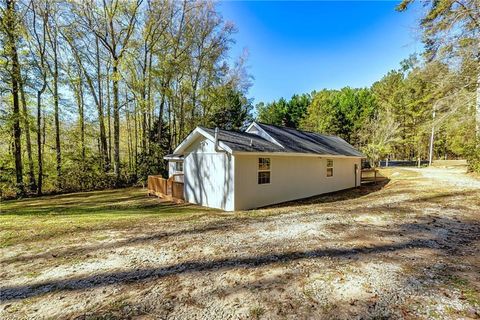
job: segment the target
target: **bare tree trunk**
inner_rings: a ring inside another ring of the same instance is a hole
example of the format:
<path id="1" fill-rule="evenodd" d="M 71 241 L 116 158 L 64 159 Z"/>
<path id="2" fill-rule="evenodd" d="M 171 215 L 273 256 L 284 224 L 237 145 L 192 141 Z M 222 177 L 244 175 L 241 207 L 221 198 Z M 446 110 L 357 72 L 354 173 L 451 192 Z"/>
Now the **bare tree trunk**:
<path id="1" fill-rule="evenodd" d="M 134 143 L 135 141 L 134 148 L 134 170 L 136 176 L 137 174 L 138 154 L 138 131 L 137 112 L 137 104 L 135 104 L 134 107 Z"/>
<path id="2" fill-rule="evenodd" d="M 147 45 L 145 42 L 144 47 L 144 54 L 142 68 L 142 75 L 141 94 L 141 98 L 140 103 L 142 115 L 142 143 L 141 145 L 142 149 L 142 153 L 147 153 L 147 119 L 146 86 L 146 82 L 147 76 L 146 74 L 147 70 L 148 56 Z"/>
<path id="3" fill-rule="evenodd" d="M 22 77 L 19 82 L 23 111 L 23 116 L 25 132 L 26 144 L 28 163 L 29 172 L 28 173 L 29 180 L 28 181 L 29 188 L 32 192 L 36 192 L 37 187 L 35 177 L 33 160 L 32 151 L 30 129 L 29 114 L 26 101 L 26 97 L 24 87 L 24 82 Z"/>
<path id="4" fill-rule="evenodd" d="M 84 108 L 83 86 L 82 80 L 81 81 L 81 75 L 80 78 L 76 95 L 77 95 L 77 104 L 79 116 L 80 137 L 81 149 L 81 156 L 83 165 L 85 165 L 86 157 L 85 136 L 85 129 Z"/>
<path id="5" fill-rule="evenodd" d="M 163 129 L 163 118 L 164 110 L 166 99 L 166 91 L 167 87 L 169 84 L 169 80 L 166 80 L 164 84 L 162 86 L 161 100 L 159 110 L 159 118 L 158 116 L 159 122 L 157 130 L 158 140 L 160 142 L 162 137 Z"/>
<path id="6" fill-rule="evenodd" d="M 130 129 L 131 131 L 130 118 L 130 112 L 128 109 L 128 97 L 125 98 L 127 98 L 126 107 L 126 116 L 127 136 L 127 144 L 128 158 L 128 162 L 129 170 L 132 170 L 132 155 L 131 138 L 131 134 Z"/>
<path id="7" fill-rule="evenodd" d="M 38 51 L 39 61 L 37 61 L 37 67 L 42 79 L 41 86 L 37 91 L 37 117 L 36 121 L 37 129 L 37 154 L 38 174 L 37 183 L 38 181 L 37 191 L 37 195 L 41 195 L 43 186 L 43 158 L 45 139 L 46 131 L 44 120 L 42 128 L 42 118 L 45 119 L 44 111 L 42 111 L 42 96 L 47 86 L 47 71 L 45 59 L 46 45 L 46 31 L 48 19 L 48 14 L 45 10 L 42 15 L 43 22 L 42 25 L 42 34 L 40 38 L 36 28 L 37 8 L 33 5 L 33 34 L 36 40 L 38 47 Z"/>
<path id="8" fill-rule="evenodd" d="M 154 110 L 152 100 L 152 91 L 151 93 L 152 85 L 152 78 L 151 74 L 152 64 L 152 53 L 150 53 L 149 61 L 148 66 L 148 70 L 147 91 L 147 103 L 149 112 L 148 131 L 149 135 L 152 129 L 152 119 L 154 116 Z M 148 147 L 150 151 L 150 146 L 148 146 Z M 150 142 L 150 139 L 147 141 Z"/>
<path id="9" fill-rule="evenodd" d="M 63 184 L 62 173 L 61 147 L 60 132 L 59 109 L 59 102 L 58 81 L 59 77 L 58 54 L 58 32 L 55 19 L 53 19 L 54 26 L 48 26 L 46 29 L 49 42 L 52 49 L 53 57 L 53 71 L 49 64 L 48 66 L 51 74 L 53 78 L 53 86 L 54 114 L 55 138 L 56 161 L 57 181 L 57 188 L 61 189 Z M 47 5 L 47 15 L 49 10 Z"/>
<path id="10" fill-rule="evenodd" d="M 105 172 L 110 170 L 110 160 L 108 155 L 107 142 L 105 130 L 104 116 L 103 105 L 103 100 L 101 72 L 100 51 L 98 38 L 96 37 L 95 43 L 96 45 L 96 56 L 97 78 L 98 102 L 97 106 L 99 119 L 100 139 L 101 151 L 103 159 L 104 168 Z"/>
<path id="11" fill-rule="evenodd" d="M 62 188 L 63 183 L 62 178 L 62 171 L 61 148 L 60 133 L 59 110 L 59 104 L 58 81 L 59 74 L 58 69 L 57 41 L 55 34 L 54 57 L 53 85 L 54 109 L 55 134 L 56 163 L 57 179 L 57 184 L 59 188 Z"/>
<path id="12" fill-rule="evenodd" d="M 38 173 L 38 180 L 37 195 L 42 195 L 43 177 L 43 160 L 42 153 L 43 155 L 42 142 L 42 137 L 41 122 L 42 118 L 41 107 L 41 96 L 45 88 L 45 81 L 43 87 L 43 88 L 37 92 L 37 151 Z"/>
<path id="13" fill-rule="evenodd" d="M 107 110 L 107 114 L 108 132 L 108 157 L 111 162 L 112 156 L 112 142 L 111 121 L 111 111 L 110 90 L 110 77 L 107 71 L 106 91 L 107 97 L 107 107 L 106 105 Z"/>
<path id="14" fill-rule="evenodd" d="M 179 138 L 178 138 L 179 140 L 183 138 L 184 133 L 185 121 L 185 115 L 184 98 L 182 93 L 180 91 L 180 98 L 179 96 L 180 102 L 179 100 L 180 106 L 180 110 L 179 129 L 179 135 L 178 133 Z"/>
<path id="15" fill-rule="evenodd" d="M 429 166 L 431 166 L 433 161 L 434 142 L 435 128 L 434 121 L 435 123 L 435 117 L 436 113 L 435 106 L 433 107 L 432 120 L 433 120 L 430 139 L 429 152 Z"/>
<path id="16" fill-rule="evenodd" d="M 476 99 L 476 127 L 477 145 L 480 146 L 480 40 L 479 42 L 479 46 L 478 50 L 479 50 L 477 61 L 478 60 L 477 66 L 478 66 L 477 74 L 477 78 Z"/>
<path id="17" fill-rule="evenodd" d="M 113 113 L 114 135 L 114 172 L 117 186 L 120 182 L 120 152 L 119 148 L 120 140 L 120 130 L 119 123 L 120 119 L 119 110 L 119 93 L 118 82 L 119 78 L 118 69 L 118 58 L 114 56 L 113 59 L 112 88 L 113 86 Z"/>
<path id="18" fill-rule="evenodd" d="M 19 82 L 21 81 L 20 74 L 20 67 L 17 50 L 16 25 L 16 19 L 15 2 L 12 0 L 6 0 L 6 12 L 4 18 L 7 36 L 7 50 L 11 66 L 10 74 L 13 99 L 13 126 L 14 150 L 17 196 L 21 196 L 24 194 L 23 169 L 21 147 L 20 107 L 19 104 Z"/>

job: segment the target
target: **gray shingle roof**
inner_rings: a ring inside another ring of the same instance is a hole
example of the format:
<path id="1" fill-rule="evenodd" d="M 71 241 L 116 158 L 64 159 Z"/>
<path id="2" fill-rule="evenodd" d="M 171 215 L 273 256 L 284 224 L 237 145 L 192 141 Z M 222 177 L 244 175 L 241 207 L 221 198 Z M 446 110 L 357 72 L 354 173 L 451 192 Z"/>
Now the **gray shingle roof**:
<path id="1" fill-rule="evenodd" d="M 219 129 L 219 140 L 224 143 L 230 148 L 234 151 L 259 152 L 282 152 L 286 150 L 277 145 L 257 135 L 245 132 L 229 131 Z M 204 130 L 214 137 L 216 131 L 213 129 L 201 127 Z"/>
<path id="2" fill-rule="evenodd" d="M 335 155 L 353 156 L 364 157 L 364 155 L 355 149 L 355 148 L 340 137 L 298 130 L 291 128 L 265 124 L 261 123 L 257 123 L 264 131 L 283 146 L 288 152 L 309 153 Z"/>
<path id="3" fill-rule="evenodd" d="M 219 140 L 221 141 L 234 151 L 249 152 L 285 152 L 330 155 L 337 155 L 363 157 L 365 156 L 344 140 L 338 137 L 325 135 L 297 130 L 290 128 L 257 123 L 265 132 L 283 146 L 283 148 L 255 134 L 233 131 L 219 130 Z M 203 130 L 207 131 L 210 135 L 214 136 L 216 130 L 202 127 Z"/>

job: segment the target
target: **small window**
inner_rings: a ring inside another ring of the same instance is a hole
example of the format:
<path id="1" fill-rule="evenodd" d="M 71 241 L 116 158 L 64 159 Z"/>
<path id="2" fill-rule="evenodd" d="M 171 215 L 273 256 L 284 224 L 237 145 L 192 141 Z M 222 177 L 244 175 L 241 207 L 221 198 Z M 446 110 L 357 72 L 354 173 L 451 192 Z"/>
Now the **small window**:
<path id="1" fill-rule="evenodd" d="M 268 171 L 261 171 L 263 172 L 258 172 L 258 184 L 266 184 L 270 183 L 270 172 Z"/>
<path id="2" fill-rule="evenodd" d="M 333 175 L 333 168 L 327 168 L 327 177 L 332 177 Z"/>
<path id="3" fill-rule="evenodd" d="M 270 158 L 259 158 L 258 166 L 258 170 L 270 170 Z"/>
<path id="4" fill-rule="evenodd" d="M 270 168 L 270 158 L 259 158 L 258 161 L 258 184 L 269 184 L 270 182 L 270 173 L 271 175 Z"/>
<path id="5" fill-rule="evenodd" d="M 175 162 L 175 171 L 179 172 L 183 172 L 183 162 L 179 161 L 177 162 Z"/>
<path id="6" fill-rule="evenodd" d="M 328 177 L 332 177 L 333 175 L 333 160 L 331 159 L 327 159 L 327 169 L 326 176 Z"/>

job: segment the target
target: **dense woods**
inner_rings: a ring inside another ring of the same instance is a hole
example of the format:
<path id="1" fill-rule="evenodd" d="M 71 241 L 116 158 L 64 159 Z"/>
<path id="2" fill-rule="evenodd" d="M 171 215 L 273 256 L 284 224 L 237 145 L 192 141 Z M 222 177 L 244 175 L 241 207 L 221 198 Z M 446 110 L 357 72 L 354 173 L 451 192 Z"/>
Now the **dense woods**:
<path id="1" fill-rule="evenodd" d="M 47 192 L 82 190 L 126 185 L 143 182 L 148 174 L 164 173 L 165 169 L 162 157 L 169 152 L 197 125 L 212 126 L 239 129 L 250 115 L 251 104 L 245 95 L 251 81 L 245 70 L 245 56 L 231 57 L 229 51 L 235 30 L 232 24 L 224 22 L 212 2 L 202 2 L 157 0 L 145 1 L 96 0 L 86 1 L 26 0 L 22 1 L 4 0 L 1 5 L 0 56 L 1 80 L 0 87 L 0 150 L 1 190 L 4 195 L 40 194 Z"/>
<path id="2" fill-rule="evenodd" d="M 346 87 L 339 90 L 327 90 L 315 91 L 309 94 L 295 95 L 289 101 L 282 99 L 268 103 L 260 103 L 256 105 L 259 121 L 317 132 L 338 135 L 362 150 L 374 164 L 382 159 L 429 160 L 431 147 L 433 159 L 467 158 L 473 170 L 480 171 L 480 5 L 476 0 L 465 1 L 441 0 L 424 2 L 426 14 L 421 23 L 426 51 L 410 57 L 401 62 L 398 69 L 392 70 L 368 88 L 354 88 Z M 400 11 L 407 10 L 413 0 L 404 0 L 396 9 Z"/>
<path id="3" fill-rule="evenodd" d="M 421 23 L 426 51 L 401 62 L 398 69 L 390 71 L 369 88 L 326 89 L 257 105 L 255 113 L 247 94 L 252 79 L 246 71 L 246 55 L 234 58 L 229 54 L 236 27 L 224 21 L 211 2 L 155 0 L 95 0 L 81 1 L 39 0 L 1 0 L 0 49 L 0 191 L 6 196 L 95 189 L 143 183 L 147 175 L 165 173 L 164 157 L 197 125 L 239 129 L 255 115 L 260 121 L 340 136 L 361 149 L 375 163 L 384 158 L 417 160 L 428 159 L 433 136 L 433 158 L 468 158 L 473 169 L 480 170 L 480 43 L 480 7 L 477 0 L 447 0 L 422 2 L 427 12 Z M 404 0 L 396 9 L 400 11 L 408 10 L 413 0 Z"/>

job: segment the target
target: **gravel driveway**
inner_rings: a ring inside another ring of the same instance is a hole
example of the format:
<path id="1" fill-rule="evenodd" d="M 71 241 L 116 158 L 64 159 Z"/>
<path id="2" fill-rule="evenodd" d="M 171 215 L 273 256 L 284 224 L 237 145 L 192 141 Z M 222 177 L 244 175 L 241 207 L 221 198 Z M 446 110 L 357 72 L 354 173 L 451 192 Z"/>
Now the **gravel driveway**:
<path id="1" fill-rule="evenodd" d="M 391 169 L 387 173 L 392 179 L 382 185 L 371 186 L 261 210 L 211 216 L 194 221 L 148 223 L 122 232 L 111 230 L 97 230 L 89 234 L 76 234 L 79 240 L 73 243 L 60 238 L 29 246 L 21 245 L 1 249 L 1 289 L 0 319 L 34 318 L 121 319 L 127 318 L 154 319 L 367 319 L 375 318 L 412 319 L 480 319 L 480 182 L 458 171 L 447 169 Z"/>

